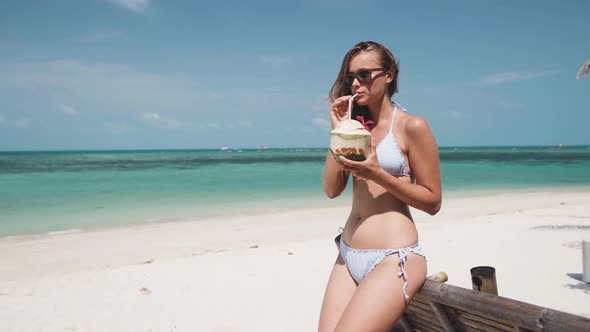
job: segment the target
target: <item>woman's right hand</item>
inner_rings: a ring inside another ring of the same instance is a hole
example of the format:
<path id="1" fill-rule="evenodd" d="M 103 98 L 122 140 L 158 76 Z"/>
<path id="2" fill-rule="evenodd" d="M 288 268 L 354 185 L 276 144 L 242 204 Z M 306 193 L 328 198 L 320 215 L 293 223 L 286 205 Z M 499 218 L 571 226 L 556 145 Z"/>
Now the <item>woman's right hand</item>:
<path id="1" fill-rule="evenodd" d="M 330 117 L 331 123 L 333 129 L 337 127 L 342 121 L 348 118 L 348 102 L 353 95 L 345 95 L 335 99 L 331 106 Z"/>

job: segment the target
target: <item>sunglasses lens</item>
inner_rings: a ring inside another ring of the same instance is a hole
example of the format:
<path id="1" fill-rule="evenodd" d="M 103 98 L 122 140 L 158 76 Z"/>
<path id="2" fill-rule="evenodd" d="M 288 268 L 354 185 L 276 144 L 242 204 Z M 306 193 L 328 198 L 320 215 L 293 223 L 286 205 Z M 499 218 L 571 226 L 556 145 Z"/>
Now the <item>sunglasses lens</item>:
<path id="1" fill-rule="evenodd" d="M 370 71 L 364 70 L 357 72 L 356 76 L 360 82 L 365 83 L 371 80 L 371 75 Z"/>
<path id="2" fill-rule="evenodd" d="M 349 74 L 344 77 L 344 81 L 345 85 L 350 85 L 352 84 L 354 79 L 354 75 L 350 74 Z"/>

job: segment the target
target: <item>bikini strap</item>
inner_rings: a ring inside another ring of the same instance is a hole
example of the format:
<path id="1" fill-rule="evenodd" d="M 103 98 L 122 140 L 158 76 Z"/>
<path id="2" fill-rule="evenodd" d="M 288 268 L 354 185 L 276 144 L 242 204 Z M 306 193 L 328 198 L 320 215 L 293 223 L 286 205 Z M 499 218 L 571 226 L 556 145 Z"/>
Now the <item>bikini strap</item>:
<path id="1" fill-rule="evenodd" d="M 392 118 L 390 126 L 390 132 L 394 132 L 393 131 L 394 124 L 396 112 L 397 111 L 397 107 L 394 105 L 393 117 Z"/>

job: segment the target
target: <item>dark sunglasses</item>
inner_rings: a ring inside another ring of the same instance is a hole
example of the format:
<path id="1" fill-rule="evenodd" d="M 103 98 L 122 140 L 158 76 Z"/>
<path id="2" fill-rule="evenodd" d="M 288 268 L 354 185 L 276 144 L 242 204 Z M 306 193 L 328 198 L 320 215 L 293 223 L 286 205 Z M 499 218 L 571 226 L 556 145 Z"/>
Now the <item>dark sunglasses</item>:
<path id="1" fill-rule="evenodd" d="M 381 68 L 375 68 L 371 69 L 362 69 L 354 73 L 348 73 L 348 74 L 344 76 L 344 81 L 346 85 L 351 85 L 353 82 L 355 78 L 360 82 L 358 83 L 365 84 L 370 83 L 373 77 L 372 76 L 372 72 L 375 71 L 382 71 L 385 69 Z"/>

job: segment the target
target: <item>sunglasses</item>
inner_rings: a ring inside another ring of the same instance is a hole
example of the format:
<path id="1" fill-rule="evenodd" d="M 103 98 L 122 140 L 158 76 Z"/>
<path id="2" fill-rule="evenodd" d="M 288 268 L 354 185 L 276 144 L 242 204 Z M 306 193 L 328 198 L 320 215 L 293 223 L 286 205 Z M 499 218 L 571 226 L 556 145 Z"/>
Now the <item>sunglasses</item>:
<path id="1" fill-rule="evenodd" d="M 352 85 L 353 82 L 355 78 L 360 82 L 358 83 L 365 84 L 370 83 L 373 78 L 372 76 L 372 72 L 375 71 L 382 71 L 385 69 L 381 68 L 375 68 L 371 69 L 362 69 L 354 73 L 348 73 L 348 74 L 344 76 L 344 83 L 347 85 Z"/>

